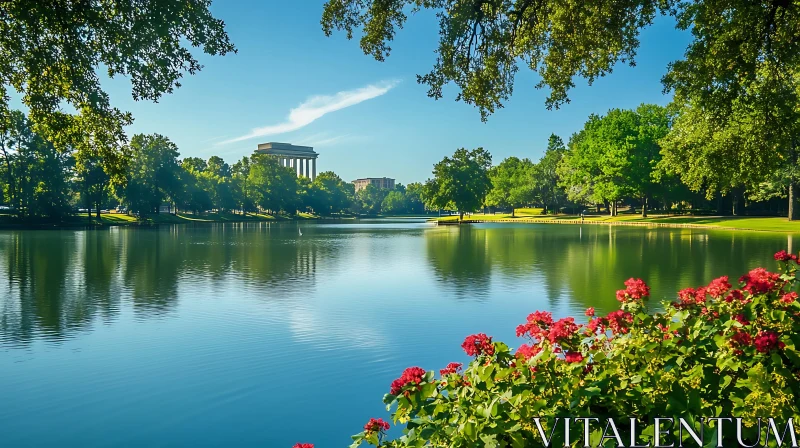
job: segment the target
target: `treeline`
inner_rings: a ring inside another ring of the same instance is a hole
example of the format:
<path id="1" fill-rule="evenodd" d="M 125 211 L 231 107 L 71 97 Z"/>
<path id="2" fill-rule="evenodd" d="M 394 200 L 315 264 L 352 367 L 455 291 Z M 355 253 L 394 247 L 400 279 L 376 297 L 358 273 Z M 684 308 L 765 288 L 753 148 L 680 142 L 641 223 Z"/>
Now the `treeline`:
<path id="1" fill-rule="evenodd" d="M 304 212 L 325 216 L 348 214 L 363 215 L 424 213 L 421 184 L 397 185 L 394 190 L 380 189 L 371 186 L 356 192 L 352 183 L 346 182 L 332 172 L 322 172 L 313 180 L 296 176 L 293 168 L 281 166 L 278 158 L 263 154 L 246 156 L 231 165 L 215 155 L 206 160 L 195 157 L 180 158 L 178 147 L 167 138 L 158 134 L 133 136 L 128 143 L 115 152 L 119 157 L 111 161 L 92 151 L 57 151 L 53 145 L 35 133 L 25 115 L 14 111 L 11 120 L 0 135 L 0 201 L 5 212 L 26 220 L 41 219 L 60 221 L 82 209 L 100 219 L 100 210 L 119 208 L 143 218 L 153 214 L 175 212 L 263 213 L 289 215 Z"/>
<path id="2" fill-rule="evenodd" d="M 530 206 L 543 208 L 544 213 L 579 213 L 585 208 L 616 215 L 621 206 L 646 216 L 649 210 L 671 213 L 738 215 L 747 214 L 787 214 L 792 218 L 794 196 L 794 174 L 797 170 L 797 157 L 758 176 L 753 174 L 747 179 L 739 177 L 711 177 L 708 171 L 733 172 L 736 160 L 721 158 L 711 168 L 707 161 L 697 160 L 704 151 L 703 145 L 713 145 L 713 140 L 698 141 L 697 136 L 687 132 L 686 111 L 672 112 L 669 108 L 645 104 L 634 110 L 613 109 L 603 116 L 591 115 L 581 130 L 573 134 L 566 145 L 560 137 L 551 134 L 545 154 L 538 162 L 511 156 L 493 167 L 491 155 L 482 148 L 472 150 L 460 149 L 434 166 L 433 177 L 425 184 L 424 195 L 430 208 L 457 209 L 461 214 L 481 209 L 514 211 L 515 208 Z M 695 173 L 699 170 L 706 170 L 701 176 Z M 694 147 L 695 151 L 687 151 L 686 147 Z"/>

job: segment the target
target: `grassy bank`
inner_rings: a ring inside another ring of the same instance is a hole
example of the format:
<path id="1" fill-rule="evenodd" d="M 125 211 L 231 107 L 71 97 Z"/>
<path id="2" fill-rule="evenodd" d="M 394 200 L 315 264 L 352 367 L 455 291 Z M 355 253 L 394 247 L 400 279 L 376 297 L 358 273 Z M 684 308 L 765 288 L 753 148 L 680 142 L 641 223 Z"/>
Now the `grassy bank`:
<path id="1" fill-rule="evenodd" d="M 782 217 L 734 217 L 712 216 L 681 216 L 651 215 L 646 218 L 632 214 L 627 214 L 614 217 L 606 215 L 590 215 L 585 218 L 584 223 L 593 224 L 607 224 L 675 227 L 689 227 L 779 232 L 790 233 L 800 233 L 800 221 L 790 221 Z M 487 222 L 549 223 L 572 224 L 581 224 L 581 216 L 569 215 L 544 215 L 526 212 L 529 208 L 524 211 L 518 209 L 513 218 L 508 214 L 473 214 L 464 218 L 466 223 Z M 437 219 L 444 222 L 458 222 L 458 216 L 448 216 Z"/>
<path id="2" fill-rule="evenodd" d="M 99 222 L 95 216 L 90 219 L 86 214 L 74 215 L 59 223 L 40 221 L 26 221 L 7 216 L 0 215 L 0 228 L 48 228 L 71 227 L 96 227 L 169 224 L 253 222 L 268 222 L 315 219 L 317 216 L 306 213 L 300 213 L 292 217 L 285 215 L 277 215 L 250 213 L 245 215 L 229 213 L 211 213 L 198 215 L 186 213 L 171 214 L 167 213 L 152 215 L 142 220 L 131 215 L 112 213 L 102 213 Z"/>

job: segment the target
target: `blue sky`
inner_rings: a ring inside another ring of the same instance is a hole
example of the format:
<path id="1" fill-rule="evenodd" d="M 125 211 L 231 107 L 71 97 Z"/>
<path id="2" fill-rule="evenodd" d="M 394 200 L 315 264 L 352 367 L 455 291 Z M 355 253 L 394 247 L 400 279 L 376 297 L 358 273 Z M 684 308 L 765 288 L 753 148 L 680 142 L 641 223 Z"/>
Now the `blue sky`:
<path id="1" fill-rule="evenodd" d="M 332 170 L 348 181 L 361 177 L 392 177 L 405 184 L 429 178 L 433 164 L 460 147 L 483 147 L 492 153 L 495 164 L 509 156 L 539 159 L 552 132 L 566 139 L 581 127 L 590 113 L 603 113 L 612 108 L 632 108 L 643 102 L 666 104 L 670 98 L 663 96 L 660 80 L 669 62 L 681 58 L 690 37 L 675 30 L 671 19 L 661 19 L 644 31 L 636 67 L 619 66 L 613 73 L 589 87 L 580 79 L 571 94 L 571 103 L 554 112 L 543 106 L 547 91 L 534 89 L 538 77 L 523 67 L 517 75 L 514 98 L 482 124 L 477 108 L 454 101 L 456 90 L 451 86 L 439 102 L 426 97 L 426 87 L 417 84 L 415 75 L 427 73 L 434 63 L 439 28 L 431 12 L 413 15 L 392 44 L 392 54 L 383 64 L 362 53 L 356 40 L 347 41 L 342 33 L 326 38 L 319 23 L 324 0 L 282 1 L 215 1 L 212 5 L 212 13 L 226 22 L 227 29 L 239 52 L 223 57 L 199 56 L 205 68 L 195 76 L 185 76 L 182 87 L 156 103 L 132 101 L 129 82 L 122 77 L 105 83 L 115 106 L 133 113 L 135 120 L 128 133 L 161 133 L 177 143 L 182 157 L 219 155 L 230 163 L 253 151 L 258 143 L 273 141 L 312 145 L 320 153 L 317 172 Z"/>

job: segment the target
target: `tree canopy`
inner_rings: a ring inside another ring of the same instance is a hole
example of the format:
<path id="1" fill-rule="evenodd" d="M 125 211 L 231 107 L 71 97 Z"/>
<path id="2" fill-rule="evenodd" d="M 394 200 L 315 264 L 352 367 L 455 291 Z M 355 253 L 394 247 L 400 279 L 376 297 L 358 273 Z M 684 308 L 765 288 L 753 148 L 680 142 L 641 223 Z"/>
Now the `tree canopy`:
<path id="1" fill-rule="evenodd" d="M 522 64 L 540 76 L 537 88 L 547 87 L 550 91 L 546 101 L 548 109 L 569 101 L 568 93 L 577 78 L 585 78 L 589 83 L 610 73 L 618 63 L 635 65 L 641 30 L 660 16 L 674 16 L 677 28 L 691 33 L 692 39 L 682 60 L 670 64 L 664 79 L 665 87 L 685 97 L 706 95 L 719 105 L 732 102 L 746 87 L 766 60 L 777 74 L 800 63 L 800 42 L 795 38 L 800 32 L 800 10 L 792 1 L 702 0 L 688 2 L 676 0 L 628 0 L 609 2 L 571 0 L 327 0 L 321 19 L 323 31 L 328 35 L 340 29 L 351 39 L 356 31 L 362 31 L 360 42 L 363 52 L 382 62 L 391 53 L 390 43 L 408 19 L 408 13 L 426 9 L 435 11 L 439 19 L 439 40 L 436 60 L 431 72 L 417 77 L 419 82 L 429 87 L 428 96 L 442 98 L 444 86 L 452 81 L 459 90 L 458 99 L 477 106 L 484 120 L 512 96 L 515 75 Z"/>
<path id="2" fill-rule="evenodd" d="M 533 200 L 534 190 L 534 173 L 535 165 L 528 159 L 520 159 L 516 157 L 509 157 L 489 170 L 489 177 L 492 185 L 485 202 L 487 206 L 510 208 L 514 217 L 515 208 L 529 203 Z"/>
<path id="3" fill-rule="evenodd" d="M 665 108 L 653 105 L 641 105 L 635 110 L 612 109 L 604 116 L 591 115 L 584 128 L 570 140 L 570 151 L 564 156 L 559 169 L 562 184 L 566 187 L 571 199 L 611 203 L 612 207 L 611 213 L 616 214 L 615 205 L 622 197 L 631 196 L 641 199 L 642 211 L 645 215 L 647 199 L 656 193 L 657 184 L 654 180 L 654 169 L 661 158 L 659 142 L 669 131 L 670 119 Z"/>
<path id="4" fill-rule="evenodd" d="M 444 209 L 452 206 L 458 210 L 461 220 L 464 213 L 476 210 L 482 206 L 485 198 L 491 187 L 491 181 L 488 173 L 491 166 L 491 155 L 482 148 L 471 150 L 461 148 L 456 150 L 452 157 L 446 157 L 435 165 L 433 171 L 434 178 L 427 181 L 425 185 L 424 194 L 427 204 L 433 208 Z"/>
<path id="5" fill-rule="evenodd" d="M 7 0 L 0 4 L 0 116 L 9 116 L 9 93 L 16 91 L 29 111 L 29 117 L 35 130 L 62 151 L 69 147 L 82 151 L 92 146 L 103 155 L 102 160 L 112 170 L 119 172 L 121 159 L 115 152 L 126 138 L 122 127 L 132 122 L 131 115 L 114 107 L 101 85 L 100 73 L 105 72 L 110 78 L 119 75 L 130 78 L 134 100 L 156 100 L 180 85 L 180 80 L 184 73 L 194 74 L 203 67 L 186 46 L 198 47 L 207 54 L 220 55 L 236 51 L 225 31 L 223 22 L 213 17 L 209 11 L 210 0 L 117 1 L 87 0 L 78 2 L 70 0 Z M 65 113 L 65 105 L 76 113 Z"/>

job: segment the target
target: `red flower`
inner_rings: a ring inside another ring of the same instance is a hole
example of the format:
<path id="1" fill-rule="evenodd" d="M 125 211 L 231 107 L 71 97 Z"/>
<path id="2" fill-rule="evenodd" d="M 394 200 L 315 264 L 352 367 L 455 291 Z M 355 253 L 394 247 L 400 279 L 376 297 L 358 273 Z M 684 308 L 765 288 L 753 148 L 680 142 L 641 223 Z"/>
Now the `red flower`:
<path id="1" fill-rule="evenodd" d="M 594 307 L 590 307 L 586 309 L 585 314 L 586 316 L 591 317 L 595 316 L 595 309 Z"/>
<path id="2" fill-rule="evenodd" d="M 726 297 L 725 300 L 728 304 L 736 300 L 746 304 L 747 301 L 742 294 L 741 290 L 735 289 L 736 290 L 732 290 Z"/>
<path id="3" fill-rule="evenodd" d="M 407 384 L 418 385 L 422 383 L 422 379 L 425 374 L 425 370 L 419 367 L 410 367 L 405 369 L 400 378 L 393 381 L 391 385 L 390 392 L 391 395 L 398 395 Z M 419 390 L 419 387 L 415 388 Z"/>
<path id="4" fill-rule="evenodd" d="M 528 316 L 526 323 L 518 326 L 516 330 L 517 338 L 527 334 L 534 338 L 541 340 L 546 338 L 549 326 L 553 324 L 552 314 L 548 312 L 536 311 Z"/>
<path id="5" fill-rule="evenodd" d="M 390 426 L 389 423 L 380 418 L 376 419 L 371 417 L 369 421 L 364 427 L 365 432 L 369 433 L 388 430 Z"/>
<path id="6" fill-rule="evenodd" d="M 618 301 L 625 302 L 630 299 L 635 300 L 641 300 L 650 295 L 650 289 L 643 280 L 631 278 L 624 282 L 626 289 L 617 291 L 616 296 Z"/>
<path id="7" fill-rule="evenodd" d="M 794 302 L 798 297 L 798 293 L 793 291 L 783 295 L 781 299 L 780 298 L 781 302 L 789 304 Z"/>
<path id="8" fill-rule="evenodd" d="M 769 331 L 762 331 L 755 339 L 754 343 L 756 350 L 762 353 L 767 353 L 772 350 L 779 348 L 782 348 L 786 345 L 778 341 L 778 337 L 777 333 Z"/>
<path id="9" fill-rule="evenodd" d="M 314 448 L 314 445 L 309 443 L 297 443 L 291 448 Z"/>
<path id="10" fill-rule="evenodd" d="M 555 322 L 551 328 L 548 335 L 548 339 L 551 343 L 564 342 L 570 339 L 577 332 L 580 327 L 574 323 L 574 318 L 568 317 Z"/>
<path id="11" fill-rule="evenodd" d="M 744 326 L 750 325 L 750 323 L 745 317 L 743 314 L 736 314 L 738 315 L 734 316 L 734 320 L 735 320 Z"/>
<path id="12" fill-rule="evenodd" d="M 494 354 L 494 346 L 492 345 L 491 338 L 485 334 L 481 333 L 468 336 L 462 344 L 462 347 L 469 356 L 477 356 L 483 354 L 489 355 L 490 356 Z"/>
<path id="13" fill-rule="evenodd" d="M 792 254 L 788 254 L 785 250 L 781 250 L 774 254 L 774 260 L 786 262 L 792 260 L 797 261 L 798 259 L 796 255 Z"/>
<path id="14" fill-rule="evenodd" d="M 541 351 L 541 347 L 537 345 L 521 345 L 516 352 L 516 357 L 522 358 L 526 361 L 535 356 Z"/>
<path id="15" fill-rule="evenodd" d="M 574 352 L 570 352 L 565 354 L 565 361 L 569 363 L 574 363 L 581 362 L 583 359 L 583 355 L 580 353 Z"/>
<path id="16" fill-rule="evenodd" d="M 617 310 L 607 315 L 606 320 L 608 326 L 612 331 L 613 334 L 623 334 L 628 333 L 627 323 L 633 323 L 633 317 L 631 313 L 621 310 Z"/>
<path id="17" fill-rule="evenodd" d="M 718 298 L 725 294 L 732 287 L 728 281 L 728 276 L 723 276 L 713 280 L 706 288 L 706 291 L 711 297 Z"/>
<path id="18" fill-rule="evenodd" d="M 599 329 L 599 333 L 605 332 L 605 324 L 606 320 L 603 318 L 594 318 L 588 323 L 587 328 L 591 334 L 597 334 Z"/>
<path id="19" fill-rule="evenodd" d="M 460 363 L 450 362 L 444 369 L 440 370 L 440 375 L 443 376 L 456 373 L 460 371 L 463 365 L 464 364 Z"/>
<path id="20" fill-rule="evenodd" d="M 736 353 L 738 354 L 742 354 L 742 352 L 739 348 L 751 345 L 752 343 L 752 338 L 749 333 L 742 331 L 738 331 L 732 335 L 730 339 L 731 346 L 737 348 Z"/>
<path id="21" fill-rule="evenodd" d="M 776 286 L 778 281 L 780 278 L 779 274 L 769 272 L 762 268 L 756 268 L 741 277 L 739 281 L 746 284 L 743 289 L 753 294 L 767 293 Z"/>

